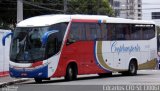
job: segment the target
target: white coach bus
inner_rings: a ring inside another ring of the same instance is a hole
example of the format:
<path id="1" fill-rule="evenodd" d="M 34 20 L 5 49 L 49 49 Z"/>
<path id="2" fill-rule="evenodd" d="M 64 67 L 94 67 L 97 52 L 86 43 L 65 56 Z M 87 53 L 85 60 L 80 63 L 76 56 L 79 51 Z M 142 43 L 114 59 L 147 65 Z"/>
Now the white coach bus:
<path id="1" fill-rule="evenodd" d="M 10 35 L 12 35 L 12 39 L 10 53 L 10 75 L 13 77 L 31 78 L 35 78 L 35 82 L 40 82 L 44 79 L 48 78 L 64 76 L 66 80 L 73 80 L 77 78 L 77 75 L 90 74 L 98 74 L 101 76 L 115 72 L 120 72 L 124 74 L 133 75 L 137 75 L 137 70 L 146 69 L 154 69 L 157 63 L 156 59 L 157 55 L 157 39 L 156 34 L 155 23 L 151 21 L 137 20 L 126 19 L 109 17 L 108 16 L 92 15 L 44 15 L 30 18 L 20 22 L 15 29 L 14 32 L 9 34 L 3 38 L 5 44 L 5 38 Z"/>

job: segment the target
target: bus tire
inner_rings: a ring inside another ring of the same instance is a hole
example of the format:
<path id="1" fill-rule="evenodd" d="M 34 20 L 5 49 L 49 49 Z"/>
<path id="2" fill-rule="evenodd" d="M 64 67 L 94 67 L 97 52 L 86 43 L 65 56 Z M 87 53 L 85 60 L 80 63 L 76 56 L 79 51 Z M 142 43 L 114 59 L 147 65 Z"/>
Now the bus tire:
<path id="1" fill-rule="evenodd" d="M 35 82 L 38 83 L 42 83 L 42 79 L 40 78 L 34 78 Z"/>
<path id="2" fill-rule="evenodd" d="M 66 74 L 65 79 L 67 81 L 76 80 L 77 78 L 77 67 L 74 65 L 68 65 L 66 70 Z"/>
<path id="3" fill-rule="evenodd" d="M 132 76 L 137 75 L 137 71 L 138 67 L 137 66 L 137 62 L 135 61 L 131 61 L 129 64 L 129 66 L 128 71 L 124 72 L 122 72 L 122 75 L 128 76 Z"/>
<path id="4" fill-rule="evenodd" d="M 137 75 L 137 65 L 136 61 L 131 61 L 129 65 L 128 75 L 132 76 Z"/>

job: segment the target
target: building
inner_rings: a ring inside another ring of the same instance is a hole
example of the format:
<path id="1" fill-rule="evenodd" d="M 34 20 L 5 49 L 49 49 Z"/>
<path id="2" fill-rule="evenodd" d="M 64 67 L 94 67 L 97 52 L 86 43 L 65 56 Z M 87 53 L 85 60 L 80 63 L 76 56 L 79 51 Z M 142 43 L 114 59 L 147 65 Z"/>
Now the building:
<path id="1" fill-rule="evenodd" d="M 109 0 L 109 2 L 110 2 L 112 7 L 115 11 L 115 16 L 118 17 L 130 19 L 136 19 L 141 20 L 142 18 L 142 0 Z"/>
<path id="2" fill-rule="evenodd" d="M 142 19 L 145 20 L 152 20 L 156 22 L 156 24 L 160 26 L 160 0 L 142 0 L 143 5 L 142 3 L 143 7 L 142 8 Z"/>
<path id="3" fill-rule="evenodd" d="M 115 12 L 115 16 L 119 17 L 120 15 L 120 1 L 116 0 L 109 0 L 110 3 L 112 8 L 113 8 L 114 12 Z"/>

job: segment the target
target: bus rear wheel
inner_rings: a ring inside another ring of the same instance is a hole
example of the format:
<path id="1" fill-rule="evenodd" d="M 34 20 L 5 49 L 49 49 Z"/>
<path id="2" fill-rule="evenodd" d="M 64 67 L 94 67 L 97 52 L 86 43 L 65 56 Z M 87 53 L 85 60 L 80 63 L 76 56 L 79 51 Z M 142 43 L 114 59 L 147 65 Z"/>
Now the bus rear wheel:
<path id="1" fill-rule="evenodd" d="M 40 78 L 34 78 L 35 82 L 38 83 L 42 83 L 42 79 Z"/>
<path id="2" fill-rule="evenodd" d="M 122 72 L 123 75 L 127 75 L 132 76 L 137 75 L 137 71 L 138 67 L 137 69 L 137 63 L 135 61 L 131 61 L 129 65 L 129 67 L 128 71 L 124 72 Z"/>
<path id="3" fill-rule="evenodd" d="M 129 71 L 128 72 L 130 73 L 128 74 L 132 76 L 137 74 L 137 65 L 135 61 L 131 61 L 129 65 Z"/>
<path id="4" fill-rule="evenodd" d="M 66 72 L 65 80 L 67 81 L 76 80 L 77 78 L 77 68 L 73 65 L 68 65 Z"/>

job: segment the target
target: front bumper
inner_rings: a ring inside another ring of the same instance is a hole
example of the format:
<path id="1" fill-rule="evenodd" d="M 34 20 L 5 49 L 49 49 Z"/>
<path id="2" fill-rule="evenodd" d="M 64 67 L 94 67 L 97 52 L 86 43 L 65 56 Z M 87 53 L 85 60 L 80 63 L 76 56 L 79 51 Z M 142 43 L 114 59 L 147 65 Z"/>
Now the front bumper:
<path id="1" fill-rule="evenodd" d="M 30 68 L 23 68 L 21 67 L 22 68 L 15 67 L 11 67 L 10 65 L 9 69 L 9 72 L 11 77 L 22 78 L 48 78 L 48 65 L 43 66 L 45 65 L 41 65 L 40 67 Z"/>

